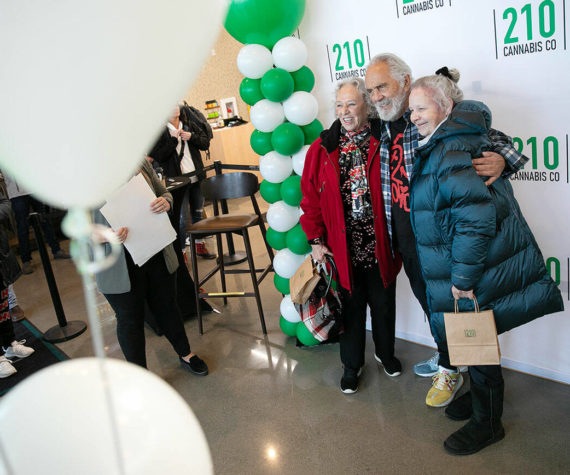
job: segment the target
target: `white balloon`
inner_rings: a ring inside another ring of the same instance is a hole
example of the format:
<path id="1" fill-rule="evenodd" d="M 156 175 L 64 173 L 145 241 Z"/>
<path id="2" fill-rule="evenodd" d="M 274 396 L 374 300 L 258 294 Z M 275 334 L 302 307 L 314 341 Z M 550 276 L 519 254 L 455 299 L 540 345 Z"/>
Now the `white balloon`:
<path id="1" fill-rule="evenodd" d="M 285 295 L 280 304 L 280 312 L 284 319 L 290 322 L 295 323 L 302 321 L 300 315 L 297 311 L 291 299 L 290 294 Z"/>
<path id="2" fill-rule="evenodd" d="M 276 273 L 284 279 L 288 279 L 292 277 L 295 273 L 298 268 L 304 260 L 304 256 L 295 254 L 291 251 L 286 248 L 277 252 L 274 257 L 273 266 Z"/>
<path id="3" fill-rule="evenodd" d="M 267 221 L 270 227 L 276 231 L 280 232 L 284 232 L 288 231 L 296 225 L 299 220 L 299 208 L 287 204 L 283 201 L 279 201 L 270 205 L 267 212 Z"/>
<path id="4" fill-rule="evenodd" d="M 285 117 L 282 104 L 270 101 L 266 99 L 262 99 L 250 108 L 250 119 L 255 128 L 263 132 L 271 132 L 284 121 Z"/>
<path id="5" fill-rule="evenodd" d="M 269 182 L 274 183 L 280 183 L 290 176 L 293 168 L 291 157 L 282 155 L 275 151 L 271 151 L 265 155 L 260 157 L 259 170 L 263 178 Z"/>
<path id="6" fill-rule="evenodd" d="M 3 92 L 0 119 L 0 167 L 23 186 L 44 201 L 59 207 L 96 207 L 128 179 L 149 150 L 177 101 L 188 89 L 217 36 L 225 9 L 223 0 L 200 2 L 184 0 L 172 0 L 166 9 L 160 2 L 132 0 L 99 0 L 91 2 L 58 1 L 54 2 L 2 2 L 0 18 L 0 37 L 2 65 L 0 88 Z M 192 28 L 174 27 L 172 12 L 179 18 L 192 18 Z"/>
<path id="7" fill-rule="evenodd" d="M 271 52 L 265 46 L 257 44 L 250 44 L 241 48 L 237 57 L 237 64 L 238 68 L 243 75 L 249 78 L 258 79 L 262 77 L 267 71 L 273 67 L 273 60 Z"/>
<path id="8" fill-rule="evenodd" d="M 310 146 L 309 145 L 305 145 L 296 153 L 292 157 L 292 163 L 294 172 L 301 177 L 303 172 L 306 154 Z"/>
<path id="9" fill-rule="evenodd" d="M 272 51 L 273 61 L 276 66 L 290 72 L 296 71 L 304 65 L 307 59 L 307 49 L 304 43 L 300 39 L 293 37 L 284 37 L 275 44 Z"/>
<path id="10" fill-rule="evenodd" d="M 310 93 L 303 91 L 296 91 L 283 104 L 284 113 L 288 121 L 300 126 L 308 125 L 317 117 L 318 109 L 318 103 L 315 97 Z"/>
<path id="11" fill-rule="evenodd" d="M 11 473 L 52 473 L 113 474 L 200 473 L 213 474 L 213 467 L 210 452 L 204 434 L 196 417 L 181 396 L 169 385 L 152 373 L 135 365 L 114 359 L 82 358 L 55 364 L 37 372 L 20 383 L 4 397 L 0 406 L 0 418 L 3 428 L 1 439 L 3 454 L 8 460 L 0 460 L 0 472 L 2 464 L 11 468 Z M 8 427 L 33 427 L 33 430 L 14 430 L 7 432 Z M 122 464 L 124 472 L 118 470 Z"/>

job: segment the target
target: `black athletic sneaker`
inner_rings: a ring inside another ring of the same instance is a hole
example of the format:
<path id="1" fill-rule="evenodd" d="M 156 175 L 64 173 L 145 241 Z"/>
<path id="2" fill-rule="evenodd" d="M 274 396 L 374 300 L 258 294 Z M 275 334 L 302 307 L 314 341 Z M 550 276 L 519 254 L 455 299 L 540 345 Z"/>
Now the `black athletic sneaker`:
<path id="1" fill-rule="evenodd" d="M 391 377 L 395 377 L 401 375 L 402 367 L 400 361 L 395 357 L 385 361 L 382 361 L 379 356 L 375 354 L 374 356 L 378 364 L 382 365 L 386 374 Z"/>
<path id="2" fill-rule="evenodd" d="M 359 371 L 348 368 L 344 368 L 344 373 L 341 379 L 340 386 L 343 393 L 347 394 L 351 394 L 357 392 L 358 388 L 358 382 L 362 367 Z"/>
<path id="3" fill-rule="evenodd" d="M 205 362 L 196 355 L 195 355 L 190 358 L 189 362 L 187 362 L 181 357 L 179 357 L 182 366 L 192 373 L 199 376 L 204 376 L 208 374 L 208 368 Z"/>

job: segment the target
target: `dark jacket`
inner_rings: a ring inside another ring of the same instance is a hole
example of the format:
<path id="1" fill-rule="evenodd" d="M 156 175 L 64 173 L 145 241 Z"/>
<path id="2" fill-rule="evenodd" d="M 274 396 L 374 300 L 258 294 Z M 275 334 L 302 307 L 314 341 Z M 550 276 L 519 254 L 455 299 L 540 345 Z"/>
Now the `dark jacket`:
<path id="1" fill-rule="evenodd" d="M 153 147 L 148 155 L 154 159 L 163 169 L 166 176 L 171 177 L 182 175 L 180 164 L 183 156 L 179 155 L 176 150 L 178 143 L 178 139 L 170 135 L 167 127 L 166 127 Z M 200 150 L 208 150 L 210 139 L 204 128 L 194 122 L 183 122 L 183 130 L 193 133 L 190 140 L 182 143 L 184 147 L 189 147 L 193 163 L 199 180 L 205 178 L 203 171 L 204 165 L 201 157 Z"/>
<path id="2" fill-rule="evenodd" d="M 346 225 L 340 189 L 339 142 L 341 131 L 340 121 L 336 120 L 329 129 L 322 132 L 320 138 L 313 143 L 307 153 L 301 183 L 302 196 L 301 207 L 304 213 L 300 219 L 301 225 L 309 240 L 321 237 L 332 252 L 339 274 L 340 283 L 346 290 L 351 290 L 352 269 L 345 229 Z M 380 123 L 378 119 L 371 119 L 372 134 L 367 163 L 367 175 L 374 216 L 376 244 L 376 256 L 383 281 L 386 287 L 395 280 L 401 266 L 400 255 L 393 257 L 388 234 L 381 187 L 379 147 Z"/>
<path id="3" fill-rule="evenodd" d="M 487 134 L 491 119 L 490 111 L 484 104 L 474 101 L 464 101 L 456 106 L 449 118 L 435 132 L 426 145 L 417 148 L 411 187 L 411 219 L 416 239 L 416 245 L 427 289 L 427 297 L 431 312 L 431 323 L 436 340 L 445 341 L 445 330 L 442 312 L 453 312 L 452 284 L 461 290 L 473 290 L 481 309 L 493 309 L 499 334 L 544 315 L 563 310 L 562 298 L 559 290 L 547 272 L 541 252 L 520 210 L 509 181 L 501 177 L 488 188 L 474 170 L 471 160 L 491 147 Z M 460 302 L 460 310 L 473 309 L 472 304 L 463 298 Z"/>
<path id="4" fill-rule="evenodd" d="M 6 288 L 20 277 L 21 273 L 21 269 L 16 257 L 10 248 L 8 237 L 3 227 L 10 225 L 11 207 L 11 203 L 4 195 L 2 191 L 0 191 L 0 280 L 1 289 Z"/>

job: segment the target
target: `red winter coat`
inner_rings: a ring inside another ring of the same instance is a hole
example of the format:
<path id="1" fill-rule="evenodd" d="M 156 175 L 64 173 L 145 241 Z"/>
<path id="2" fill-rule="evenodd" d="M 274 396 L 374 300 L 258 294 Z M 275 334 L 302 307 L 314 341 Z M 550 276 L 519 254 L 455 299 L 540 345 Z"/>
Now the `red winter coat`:
<path id="1" fill-rule="evenodd" d="M 312 144 L 307 153 L 301 183 L 302 197 L 301 206 L 304 213 L 300 219 L 301 225 L 308 239 L 322 238 L 327 247 L 331 250 L 337 267 L 341 286 L 350 291 L 352 278 L 352 268 L 346 236 L 344 210 L 340 190 L 340 180 L 339 155 L 340 121 L 336 120 L 329 129 L 324 131 L 319 138 Z M 374 223 L 376 239 L 376 256 L 385 288 L 394 281 L 401 267 L 401 259 L 399 254 L 393 257 L 388 234 L 381 184 L 379 148 L 380 124 L 378 120 L 371 119 L 372 134 L 367 163 L 367 176 L 374 215 Z"/>

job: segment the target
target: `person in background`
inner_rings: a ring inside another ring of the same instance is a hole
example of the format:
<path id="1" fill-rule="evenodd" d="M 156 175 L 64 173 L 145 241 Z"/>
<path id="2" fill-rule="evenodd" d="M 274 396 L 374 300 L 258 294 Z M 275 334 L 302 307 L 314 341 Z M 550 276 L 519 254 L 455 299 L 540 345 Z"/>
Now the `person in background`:
<path id="1" fill-rule="evenodd" d="M 205 362 L 190 350 L 190 346 L 176 301 L 176 285 L 175 274 L 178 267 L 178 259 L 171 243 L 141 266 L 136 265 L 128 251 L 123 245 L 118 259 L 112 267 L 96 274 L 97 287 L 104 295 L 115 312 L 117 320 L 117 335 L 120 346 L 127 361 L 147 368 L 145 345 L 144 322 L 144 309 L 146 300 L 160 327 L 178 355 L 182 366 L 194 374 L 204 376 L 208 374 L 208 368 Z M 161 183 L 148 161 L 143 159 L 140 172 L 157 197 L 149 205 L 152 213 L 167 213 L 172 207 L 172 196 Z M 129 234 L 129 229 L 124 227 L 115 230 L 121 243 L 125 242 Z M 94 213 L 95 222 L 109 225 L 99 210 Z M 107 243 L 106 253 L 111 251 Z"/>
<path id="2" fill-rule="evenodd" d="M 395 280 L 402 264 L 398 256 L 394 256 L 390 248 L 386 219 L 382 203 L 379 148 L 380 122 L 374 115 L 374 109 L 368 100 L 363 80 L 359 78 L 343 81 L 337 85 L 335 106 L 337 118 L 328 130 L 324 131 L 308 150 L 301 180 L 302 198 L 301 207 L 304 213 L 299 220 L 312 248 L 312 258 L 322 262 L 326 253 L 332 255 L 337 266 L 343 301 L 344 332 L 340 336 L 340 355 L 345 370 L 339 386 L 344 394 L 357 392 L 360 370 L 364 364 L 366 329 L 366 306 L 370 305 L 376 361 L 383 366 L 387 376 L 398 376 L 401 372 L 401 363 L 394 355 L 395 325 Z"/>
<path id="3" fill-rule="evenodd" d="M 11 210 L 10 202 L 0 190 L 0 343 L 4 354 L 0 358 L 0 378 L 6 378 L 18 372 L 12 364 L 11 358 L 25 358 L 34 353 L 34 349 L 24 345 L 25 340 L 16 340 L 8 301 L 9 287 L 21 274 L 21 270 L 17 260 L 10 248 L 8 238 L 3 226 L 9 225 Z"/>
<path id="4" fill-rule="evenodd" d="M 188 192 L 191 218 L 192 223 L 200 221 L 203 215 L 204 199 L 200 189 L 199 181 L 205 178 L 200 150 L 208 150 L 210 138 L 204 128 L 194 121 L 181 121 L 181 108 L 177 105 L 166 127 L 148 155 L 154 165 L 161 166 L 166 177 L 173 177 L 196 171 L 197 175 L 192 177 Z M 196 242 L 197 255 L 206 259 L 212 259 L 217 256 L 208 250 L 203 240 Z M 184 233 L 179 229 L 179 235 L 181 239 L 185 239 Z"/>
<path id="5" fill-rule="evenodd" d="M 476 101 L 461 101 L 463 94 L 456 84 L 459 77 L 458 71 L 441 68 L 436 75 L 420 78 L 412 84 L 409 100 L 410 120 L 417 126 L 421 139 L 417 148 L 411 192 L 411 223 L 416 239 L 417 252 L 427 290 L 432 332 L 440 349 L 447 347 L 443 312 L 452 312 L 459 299 L 476 299 L 481 310 L 492 309 L 499 333 L 516 327 L 541 316 L 563 310 L 563 303 L 560 291 L 548 273 L 536 241 L 518 206 L 509 180 L 499 177 L 488 187 L 471 162 L 492 146 L 489 137 L 491 113 L 485 105 Z M 467 424 L 447 438 L 443 446 L 454 455 L 472 454 L 502 439 L 505 433 L 501 421 L 503 409 L 504 383 L 500 365 L 469 366 L 470 391 L 452 403 L 445 412 L 452 419 L 470 419 Z M 459 302 L 461 311 L 473 311 L 469 307 Z"/>
<path id="6" fill-rule="evenodd" d="M 15 322 L 19 321 L 25 318 L 25 314 L 23 310 L 18 303 L 16 294 L 12 284 L 9 287 L 9 294 L 8 298 L 9 304 L 9 309 L 12 321 Z"/>
<path id="7" fill-rule="evenodd" d="M 410 221 L 410 186 L 413 180 L 413 167 L 415 163 L 415 150 L 418 146 L 418 129 L 410 120 L 410 112 L 408 107 L 411 79 L 411 68 L 400 58 L 388 52 L 373 57 L 368 66 L 365 79 L 367 91 L 382 121 L 380 143 L 381 175 L 384 209 L 388 225 L 388 230 L 392 252 L 401 255 L 404 269 L 409 280 L 411 288 L 427 317 L 431 319 L 425 285 L 416 250 L 416 244 Z M 426 397 L 426 405 L 433 407 L 444 407 L 452 401 L 463 383 L 463 379 L 458 369 L 450 364 L 447 349 L 438 347 L 438 353 L 431 358 L 414 365 L 414 372 L 421 377 L 433 377 L 433 383 Z M 528 159 L 516 151 L 508 137 L 496 130 L 489 129 L 489 138 L 493 147 L 473 159 L 474 169 L 479 175 L 489 177 L 487 184 L 491 183 L 503 175 L 508 175 L 520 169 Z"/>
<path id="8" fill-rule="evenodd" d="M 29 222 L 28 218 L 31 209 L 40 215 L 40 221 L 45 238 L 52 251 L 54 259 L 69 259 L 70 255 L 61 249 L 50 220 L 45 216 L 46 210 L 45 205 L 31 195 L 9 176 L 5 174 L 3 174 L 6 185 L 7 193 L 11 203 L 16 222 L 19 253 L 22 261 L 22 272 L 30 275 L 33 271 L 32 259 L 29 238 Z"/>

